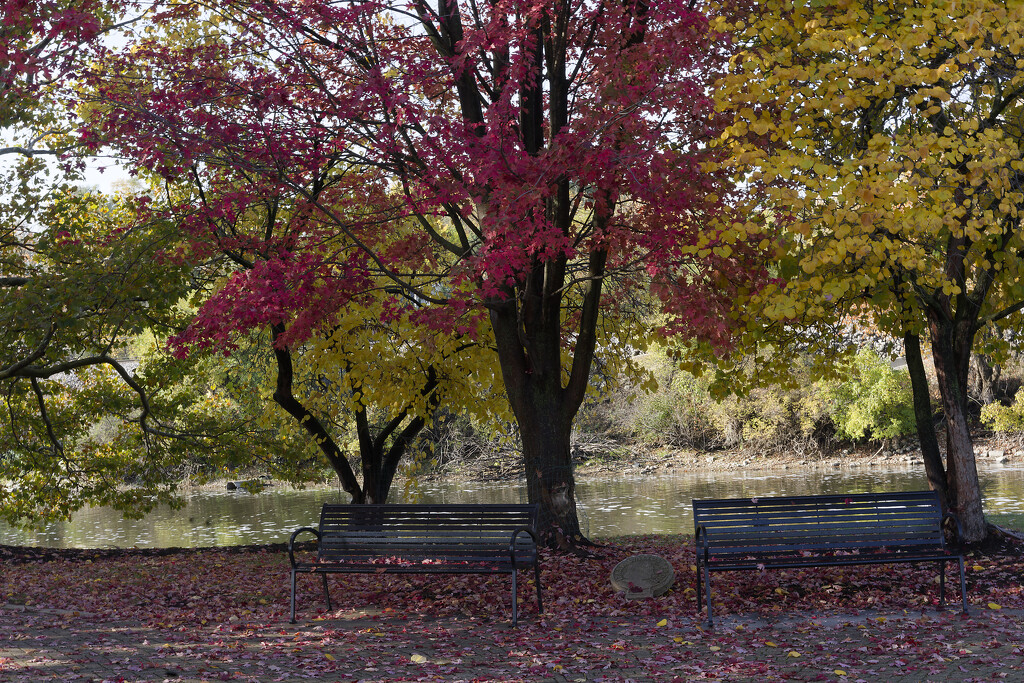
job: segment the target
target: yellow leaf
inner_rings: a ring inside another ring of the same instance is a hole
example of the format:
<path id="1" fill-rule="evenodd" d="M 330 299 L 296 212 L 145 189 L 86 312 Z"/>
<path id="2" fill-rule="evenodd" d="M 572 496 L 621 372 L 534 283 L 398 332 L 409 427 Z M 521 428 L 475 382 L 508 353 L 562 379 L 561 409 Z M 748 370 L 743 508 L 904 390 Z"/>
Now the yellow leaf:
<path id="1" fill-rule="evenodd" d="M 994 610 L 998 610 L 1002 609 L 1000 605 L 993 602 L 989 602 L 987 605 L 989 609 Z"/>
<path id="2" fill-rule="evenodd" d="M 836 669 L 835 671 L 834 669 L 834 674 L 841 677 L 844 677 L 848 675 L 846 671 L 840 669 Z"/>
<path id="3" fill-rule="evenodd" d="M 425 656 L 417 653 L 411 656 L 411 661 L 415 663 L 421 663 L 419 664 L 425 663 L 428 661 Z"/>
<path id="4" fill-rule="evenodd" d="M 769 125 L 767 121 L 759 120 L 754 122 L 749 125 L 749 129 L 753 132 L 759 135 L 764 135 L 769 129 Z"/>
<path id="5" fill-rule="evenodd" d="M 331 661 L 335 661 L 335 657 L 333 655 L 329 654 L 325 654 L 325 658 Z"/>
<path id="6" fill-rule="evenodd" d="M 777 645 L 775 642 L 771 641 L 765 641 L 765 643 L 764 644 L 769 647 L 777 647 Z"/>
<path id="7" fill-rule="evenodd" d="M 663 619 L 656 623 L 657 627 L 662 627 L 667 625 L 668 624 L 668 620 L 667 619 Z"/>
<path id="8" fill-rule="evenodd" d="M 712 651 L 715 652 L 722 650 L 721 649 L 721 648 L 722 647 L 713 645 L 708 648 Z"/>
<path id="9" fill-rule="evenodd" d="M 793 658 L 797 658 L 803 656 L 798 652 L 794 650 L 792 650 L 787 653 L 787 657 Z"/>

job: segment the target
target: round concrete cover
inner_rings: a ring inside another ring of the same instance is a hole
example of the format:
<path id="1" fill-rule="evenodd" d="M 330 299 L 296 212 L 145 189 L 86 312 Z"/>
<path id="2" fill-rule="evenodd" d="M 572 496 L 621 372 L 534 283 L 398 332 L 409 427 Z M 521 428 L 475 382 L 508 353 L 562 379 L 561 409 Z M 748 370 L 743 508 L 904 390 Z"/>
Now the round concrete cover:
<path id="1" fill-rule="evenodd" d="M 629 557 L 618 563 L 611 572 L 610 582 L 616 590 L 624 593 L 627 599 L 636 599 L 661 596 L 674 584 L 674 571 L 670 563 L 661 556 L 646 554 L 642 554 Z"/>

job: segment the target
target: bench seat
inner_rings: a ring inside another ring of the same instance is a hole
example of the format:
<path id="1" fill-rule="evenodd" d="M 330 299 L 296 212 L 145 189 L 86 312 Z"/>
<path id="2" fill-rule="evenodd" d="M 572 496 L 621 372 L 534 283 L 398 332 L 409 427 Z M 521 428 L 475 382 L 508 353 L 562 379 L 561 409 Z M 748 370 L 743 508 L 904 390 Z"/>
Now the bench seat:
<path id="1" fill-rule="evenodd" d="M 442 573 L 509 574 L 512 579 L 512 624 L 517 624 L 517 575 L 520 570 L 533 569 L 537 594 L 538 613 L 543 611 L 542 603 L 538 546 L 535 530 L 538 511 L 538 505 L 506 504 L 430 504 L 374 505 L 324 504 L 318 528 L 304 527 L 293 532 L 287 549 L 291 566 L 291 623 L 295 623 L 295 586 L 298 573 L 321 574 L 328 611 L 332 608 L 326 575 L 333 573 L 400 573 L 435 574 Z M 295 542 L 302 533 L 311 533 L 318 540 L 315 561 L 300 561 L 295 554 Z"/>
<path id="2" fill-rule="evenodd" d="M 943 515 L 937 493 L 930 491 L 731 499 L 694 500 L 698 610 L 707 602 L 707 624 L 712 625 L 710 572 L 780 568 L 881 564 L 930 561 L 938 563 L 940 574 L 940 609 L 945 599 L 945 563 L 954 561 L 959 563 L 962 608 L 967 614 L 966 587 L 963 555 L 946 547 L 945 530 L 948 524 L 956 534 L 955 545 L 959 544 L 959 526 L 954 515 Z"/>

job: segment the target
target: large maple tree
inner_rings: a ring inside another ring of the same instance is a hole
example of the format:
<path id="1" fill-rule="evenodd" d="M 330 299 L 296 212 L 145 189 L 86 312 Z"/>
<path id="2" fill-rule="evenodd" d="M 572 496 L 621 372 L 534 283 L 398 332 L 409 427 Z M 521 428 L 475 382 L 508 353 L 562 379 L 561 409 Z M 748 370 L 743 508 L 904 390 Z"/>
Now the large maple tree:
<path id="1" fill-rule="evenodd" d="M 779 232 L 777 283 L 742 301 L 737 313 L 746 328 L 748 349 L 767 342 L 815 349 L 823 360 L 843 346 L 828 332 L 858 319 L 904 342 L 913 386 L 918 427 L 929 481 L 961 519 L 967 540 L 978 541 L 987 533 L 969 423 L 967 384 L 971 351 L 1017 335 L 982 335 L 982 330 L 1020 330 L 1024 298 L 1020 209 L 1024 174 L 1024 69 L 1024 8 L 1018 3 L 983 0 L 967 2 L 795 2 L 771 0 L 733 26 L 745 46 L 717 93 L 735 120 L 721 138 L 747 182 L 765 190 L 760 204 L 749 207 L 752 221 L 735 229 L 763 230 L 765 219 Z M 921 342 L 930 342 L 945 423 L 945 459 L 936 441 Z"/>
<path id="2" fill-rule="evenodd" d="M 155 215 L 148 198 L 88 192 L 75 185 L 83 180 L 84 148 L 71 132 L 79 125 L 77 87 L 83 72 L 106 52 L 106 39 L 134 24 L 141 10 L 134 3 L 117 0 L 6 0 L 0 3 L 0 316 L 0 391 L 3 407 L 0 423 L 0 517 L 13 523 L 66 518 L 85 505 L 111 505 L 131 515 L 140 515 L 162 502 L 173 502 L 182 479 L 222 474 L 221 467 L 234 467 L 261 459 L 281 479 L 306 480 L 301 451 L 272 429 L 255 426 L 246 411 L 218 383 L 219 366 L 209 354 L 181 361 L 162 352 L 163 342 L 187 322 L 189 312 L 178 305 L 202 270 L 174 253 L 184 242 L 171 224 Z"/>
<path id="3" fill-rule="evenodd" d="M 337 135 L 328 128 L 309 124 L 310 109 L 286 105 L 310 84 L 286 81 L 249 41 L 222 32 L 220 19 L 202 16 L 188 5 L 176 8 L 136 34 L 127 55 L 108 57 L 94 74 L 95 93 L 83 104 L 88 144 L 111 142 L 134 157 L 134 169 L 161 198 L 149 210 L 176 224 L 184 245 L 174 256 L 217 276 L 194 279 L 195 318 L 170 343 L 179 356 L 213 350 L 235 356 L 235 364 L 251 363 L 249 384 L 266 404 L 276 404 L 308 438 L 337 475 L 342 488 L 358 503 L 386 503 L 400 464 L 441 403 L 452 411 L 504 412 L 493 392 L 495 365 L 484 345 L 480 316 L 468 316 L 457 326 L 422 323 L 437 318 L 437 302 L 408 296 L 408 289 L 434 281 L 431 251 L 409 248 L 410 222 L 384 190 L 382 176 L 344 148 L 339 155 Z M 401 274 L 381 267 L 383 261 L 402 264 Z M 279 108 L 268 119 L 268 99 Z M 263 408 L 268 426 L 278 419 Z M 153 107 L 140 116 L 137 107 Z"/>
<path id="4" fill-rule="evenodd" d="M 629 324 L 638 289 L 650 287 L 667 302 L 672 328 L 722 344 L 730 333 L 721 314 L 736 287 L 751 281 L 741 257 L 747 244 L 713 230 L 731 189 L 703 166 L 712 153 L 706 143 L 719 135 L 708 89 L 724 58 L 727 42 L 710 30 L 705 15 L 676 0 L 639 3 L 504 1 L 483 6 L 447 0 L 396 5 L 245 0 L 212 4 L 179 3 L 164 18 L 216 25 L 219 33 L 185 51 L 167 51 L 156 39 L 135 44 L 121 62 L 109 62 L 92 82 L 103 114 L 88 133 L 96 143 L 112 142 L 146 171 L 171 179 L 212 166 L 230 166 L 302 196 L 318 227 L 346 240 L 346 264 L 390 281 L 393 308 L 415 306 L 420 324 L 473 336 L 482 313 L 489 325 L 508 398 L 520 428 L 529 499 L 541 505 L 541 530 L 551 544 L 568 548 L 583 542 L 576 508 L 570 446 L 571 423 L 584 399 L 598 347 L 624 349 L 643 340 Z M 344 199 L 314 191 L 308 179 L 317 177 L 347 185 Z M 287 278 L 325 265 L 304 249 Z M 418 228 L 395 239 L 382 238 L 410 221 Z"/>

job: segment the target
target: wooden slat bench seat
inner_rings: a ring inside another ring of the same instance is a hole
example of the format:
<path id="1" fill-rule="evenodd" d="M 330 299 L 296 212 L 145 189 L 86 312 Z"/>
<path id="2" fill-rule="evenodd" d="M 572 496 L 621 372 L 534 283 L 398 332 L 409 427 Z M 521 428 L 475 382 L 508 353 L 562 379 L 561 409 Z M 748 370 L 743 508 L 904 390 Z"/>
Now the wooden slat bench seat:
<path id="1" fill-rule="evenodd" d="M 944 529 L 950 523 L 955 533 L 954 546 L 959 546 L 959 524 L 954 516 L 942 514 L 938 495 L 932 491 L 731 499 L 693 500 L 696 548 L 698 612 L 704 600 L 707 604 L 707 624 L 712 625 L 710 572 L 723 571 L 935 561 L 940 565 L 940 609 L 945 603 L 945 563 L 955 561 L 959 563 L 962 609 L 967 614 L 966 589 L 963 555 L 947 547 Z"/>
<path id="2" fill-rule="evenodd" d="M 536 526 L 538 506 L 523 504 L 420 504 L 380 505 L 324 504 L 318 528 L 304 527 L 295 531 L 289 541 L 288 550 L 291 567 L 291 623 L 295 623 L 295 594 L 297 573 L 321 574 L 328 611 L 332 609 L 326 574 L 333 573 L 447 573 L 510 574 L 512 578 L 512 625 L 517 624 L 517 572 L 533 567 L 537 596 L 538 612 L 543 612 Z M 312 533 L 318 541 L 315 562 L 302 562 L 295 558 L 295 541 L 301 533 Z"/>

